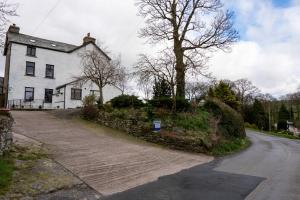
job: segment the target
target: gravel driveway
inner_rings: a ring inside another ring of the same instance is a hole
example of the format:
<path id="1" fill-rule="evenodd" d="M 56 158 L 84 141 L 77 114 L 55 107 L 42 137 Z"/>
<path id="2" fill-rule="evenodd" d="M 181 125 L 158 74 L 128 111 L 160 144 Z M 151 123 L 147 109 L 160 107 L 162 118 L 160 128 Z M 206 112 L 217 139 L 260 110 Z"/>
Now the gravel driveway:
<path id="1" fill-rule="evenodd" d="M 105 196 L 124 191 L 146 183 L 154 181 L 162 176 L 176 173 L 184 169 L 190 168 L 194 166 L 212 161 L 213 158 L 205 155 L 185 153 L 166 149 L 128 137 L 124 134 L 114 130 L 96 125 L 89 124 L 76 120 L 59 119 L 46 112 L 13 111 L 12 114 L 15 120 L 14 132 L 33 138 L 45 144 L 54 159 L 80 178 L 82 180 L 101 194 Z"/>

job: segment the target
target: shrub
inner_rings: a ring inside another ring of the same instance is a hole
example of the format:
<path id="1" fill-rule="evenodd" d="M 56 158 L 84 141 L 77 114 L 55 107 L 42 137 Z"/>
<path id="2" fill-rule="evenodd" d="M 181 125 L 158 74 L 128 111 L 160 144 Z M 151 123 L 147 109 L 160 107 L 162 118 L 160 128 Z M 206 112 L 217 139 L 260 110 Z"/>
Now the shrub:
<path id="1" fill-rule="evenodd" d="M 155 98 L 151 100 L 148 101 L 149 104 L 154 107 L 157 108 L 171 109 L 173 104 L 173 102 L 172 98 L 168 97 L 158 97 L 160 98 Z"/>
<path id="2" fill-rule="evenodd" d="M 111 104 L 109 103 L 105 103 L 107 104 L 104 104 L 102 108 L 103 108 L 103 110 L 109 113 L 113 112 L 114 109 L 113 108 Z"/>
<path id="3" fill-rule="evenodd" d="M 179 111 L 188 111 L 191 107 L 191 105 L 188 100 L 187 100 L 183 98 L 177 98 L 176 101 L 176 110 Z"/>
<path id="4" fill-rule="evenodd" d="M 148 120 L 152 121 L 153 120 L 155 115 L 154 114 L 153 108 L 152 105 L 148 104 L 147 105 L 147 106 L 145 110 L 146 111 L 146 115 L 148 119 Z"/>
<path id="5" fill-rule="evenodd" d="M 113 107 L 116 108 L 130 108 L 128 107 L 138 108 L 144 106 L 143 102 L 136 96 L 132 95 L 121 95 L 119 96 L 114 98 L 110 101 Z"/>
<path id="6" fill-rule="evenodd" d="M 277 129 L 280 130 L 287 130 L 288 128 L 287 121 L 285 120 L 279 120 L 278 122 Z"/>
<path id="7" fill-rule="evenodd" d="M 85 96 L 83 100 L 83 107 L 90 106 L 91 105 L 95 105 L 96 103 L 96 96 L 94 95 L 87 95 L 89 96 Z"/>
<path id="8" fill-rule="evenodd" d="M 181 127 L 187 130 L 192 130 L 197 131 L 201 130 L 202 131 L 207 131 L 209 127 L 209 113 L 206 113 L 208 112 L 202 110 L 198 110 L 196 113 L 196 114 L 187 113 L 179 114 L 176 118 L 176 125 L 179 127 Z"/>
<path id="9" fill-rule="evenodd" d="M 82 114 L 81 112 L 83 118 L 89 120 L 93 120 L 97 118 L 98 116 L 99 111 L 97 107 L 94 105 L 90 105 L 83 107 L 81 110 Z"/>
<path id="10" fill-rule="evenodd" d="M 148 101 L 149 104 L 156 108 L 172 109 L 173 105 L 173 99 L 170 97 L 161 97 L 159 98 L 155 98 L 151 100 Z M 191 106 L 187 99 L 181 98 L 176 98 L 176 110 L 181 112 L 189 110 Z"/>
<path id="11" fill-rule="evenodd" d="M 83 100 L 83 108 L 81 109 L 83 118 L 89 120 L 93 120 L 97 118 L 99 113 L 96 104 L 96 99 L 95 95 L 88 95 L 90 96 L 86 96 Z"/>
<path id="12" fill-rule="evenodd" d="M 254 129 L 258 129 L 258 128 L 255 124 L 251 124 L 247 122 L 245 122 L 245 127 L 247 128 Z"/>
<path id="13" fill-rule="evenodd" d="M 237 112 L 229 106 L 219 100 L 215 99 L 208 99 L 205 104 L 204 107 L 210 112 L 217 118 L 221 120 L 220 121 L 218 125 L 218 133 L 226 137 L 236 137 L 243 138 L 247 135 L 245 133 L 244 122 L 242 116 Z"/>

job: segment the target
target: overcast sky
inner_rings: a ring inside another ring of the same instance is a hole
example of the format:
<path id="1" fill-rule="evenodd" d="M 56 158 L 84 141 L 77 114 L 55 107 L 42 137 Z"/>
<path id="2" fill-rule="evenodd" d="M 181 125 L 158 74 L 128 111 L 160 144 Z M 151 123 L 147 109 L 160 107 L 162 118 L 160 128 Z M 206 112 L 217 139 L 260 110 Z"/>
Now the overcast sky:
<path id="1" fill-rule="evenodd" d="M 227 8 L 235 11 L 236 17 L 235 25 L 239 31 L 241 36 L 240 41 L 233 46 L 231 53 L 227 53 L 219 52 L 215 53 L 209 64 L 211 73 L 219 79 L 228 79 L 235 80 L 241 78 L 248 78 L 265 93 L 270 93 L 277 96 L 295 91 L 300 84 L 300 58 L 299 54 L 300 50 L 300 0 L 223 0 Z M 38 0 L 8 0 L 8 2 L 15 2 L 19 3 L 18 13 L 20 17 L 12 18 L 11 21 L 21 27 L 21 33 L 33 35 L 39 37 L 79 45 L 82 43 L 83 36 L 90 32 L 92 36 L 104 42 L 111 50 L 115 54 L 121 53 L 124 65 L 132 67 L 139 53 L 153 52 L 153 47 L 145 45 L 144 41 L 139 38 L 137 32 L 143 25 L 143 19 L 137 16 L 137 10 L 134 4 L 135 0 Z M 1 58 L 1 72 L 3 75 L 3 58 Z"/>

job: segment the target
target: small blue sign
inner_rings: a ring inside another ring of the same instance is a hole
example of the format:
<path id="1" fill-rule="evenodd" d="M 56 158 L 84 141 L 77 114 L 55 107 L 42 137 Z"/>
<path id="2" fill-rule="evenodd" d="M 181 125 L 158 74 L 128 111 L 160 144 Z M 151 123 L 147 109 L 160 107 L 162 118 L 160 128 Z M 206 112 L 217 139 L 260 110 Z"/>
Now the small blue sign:
<path id="1" fill-rule="evenodd" d="M 154 120 L 153 123 L 153 131 L 155 132 L 159 132 L 161 129 L 161 120 Z"/>

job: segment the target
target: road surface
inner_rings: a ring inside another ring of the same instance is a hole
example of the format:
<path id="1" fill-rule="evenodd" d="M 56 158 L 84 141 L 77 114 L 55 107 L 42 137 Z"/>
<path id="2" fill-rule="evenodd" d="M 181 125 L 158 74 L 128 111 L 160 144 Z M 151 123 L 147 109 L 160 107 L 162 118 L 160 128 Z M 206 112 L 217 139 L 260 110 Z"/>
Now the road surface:
<path id="1" fill-rule="evenodd" d="M 163 177 L 157 181 L 105 198 L 108 200 L 123 200 L 127 199 L 134 200 L 198 200 L 202 199 L 207 200 L 238 200 L 242 199 L 253 200 L 300 200 L 300 142 L 292 140 L 265 135 L 251 131 L 247 131 L 247 134 L 250 138 L 253 144 L 250 148 L 243 152 L 236 155 L 218 159 L 211 163 L 194 167 L 176 174 Z"/>

